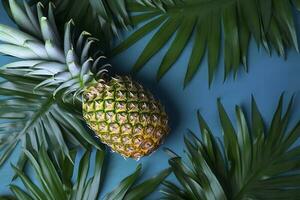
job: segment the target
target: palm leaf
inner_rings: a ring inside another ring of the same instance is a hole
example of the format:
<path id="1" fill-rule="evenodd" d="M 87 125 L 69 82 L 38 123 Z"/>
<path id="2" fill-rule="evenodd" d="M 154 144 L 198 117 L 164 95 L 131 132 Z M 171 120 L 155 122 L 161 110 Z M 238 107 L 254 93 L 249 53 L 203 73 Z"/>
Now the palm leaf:
<path id="1" fill-rule="evenodd" d="M 138 200 L 143 199 L 153 192 L 155 191 L 155 190 L 162 181 L 171 173 L 171 169 L 166 169 L 161 172 L 156 176 L 152 178 L 145 181 L 138 185 L 136 185 L 129 189 L 124 198 L 124 200 Z"/>
<path id="2" fill-rule="evenodd" d="M 141 165 L 138 165 L 138 166 L 135 172 L 121 181 L 119 185 L 111 192 L 106 195 L 104 199 L 107 200 L 138 200 L 146 198 L 150 194 L 155 191 L 155 190 L 159 185 L 171 172 L 171 170 L 169 169 L 164 170 L 158 174 L 158 175 L 143 182 L 137 185 L 135 183 L 138 179 L 141 173 Z"/>
<path id="3" fill-rule="evenodd" d="M 95 171 L 92 177 L 87 176 L 90 166 L 91 153 L 88 151 L 82 156 L 80 163 L 77 177 L 73 183 L 72 178 L 74 168 L 74 164 L 68 159 L 63 159 L 59 160 L 59 166 L 54 162 L 46 151 L 46 149 L 42 147 L 38 152 L 34 151 L 30 152 L 31 151 L 24 150 L 35 172 L 40 185 L 36 185 L 24 172 L 13 166 L 16 173 L 20 178 L 26 189 L 27 190 L 21 190 L 19 186 L 12 184 L 11 185 L 12 192 L 16 195 L 17 199 L 23 199 L 19 197 L 25 196 L 31 199 L 56 199 L 97 199 L 99 194 L 101 174 L 104 158 L 104 151 L 97 151 L 95 154 L 95 161 L 94 165 Z M 72 157 L 76 157 L 76 152 L 72 152 Z"/>
<path id="4" fill-rule="evenodd" d="M 124 0 L 66 0 L 62 1 L 56 0 L 29 0 L 27 1 L 30 5 L 34 5 L 40 2 L 47 6 L 51 2 L 56 6 L 55 15 L 58 21 L 58 24 L 63 25 L 70 20 L 73 19 L 79 28 L 89 32 L 96 36 L 104 42 L 108 44 L 110 43 L 112 37 L 119 34 L 119 29 L 126 29 L 130 22 L 126 7 Z M 8 8 L 8 0 L 1 0 L 6 8 Z M 6 9 L 8 12 L 10 15 L 10 10 Z M 105 36 L 105 39 L 102 37 Z M 63 28 L 63 26 L 59 28 Z"/>
<path id="5" fill-rule="evenodd" d="M 262 117 L 254 99 L 252 102 L 252 121 L 248 127 L 248 121 L 240 106 L 236 106 L 237 127 L 235 129 L 224 108 L 220 101 L 218 101 L 219 114 L 223 133 L 223 141 L 214 138 L 213 134 L 199 112 L 198 114 L 199 124 L 202 135 L 201 139 L 197 138 L 192 132 L 185 140 L 188 160 L 183 159 L 172 152 L 168 150 L 172 157 L 169 161 L 173 172 L 181 186 L 179 188 L 176 184 L 169 182 L 165 182 L 164 199 L 196 199 L 218 200 L 225 199 L 300 199 L 299 186 L 300 153 L 299 146 L 296 142 L 299 138 L 300 134 L 300 121 L 294 127 L 288 128 L 290 115 L 292 111 L 292 100 L 291 100 L 285 113 L 283 113 L 283 97 L 282 95 L 272 121 L 269 127 L 265 129 Z"/>
<path id="6" fill-rule="evenodd" d="M 65 108 L 67 106 L 58 99 L 54 99 L 49 91 L 33 93 L 34 84 L 25 82 L 11 81 L 2 81 L 0 84 L 0 93 L 1 97 L 0 104 L 0 127 L 0 146 L 1 150 L 0 161 L 1 166 L 4 164 L 14 150 L 15 146 L 20 143 L 23 148 L 29 150 L 31 149 L 38 150 L 41 144 L 43 143 L 47 149 L 52 149 L 52 151 L 57 160 L 62 156 L 66 156 L 70 158 L 68 146 L 81 146 L 89 149 L 89 144 L 95 145 L 99 150 L 102 146 L 94 140 L 93 136 L 86 129 L 78 118 L 68 113 Z M 26 161 L 24 153 L 19 156 L 18 167 L 23 168 Z M 18 76 L 11 75 L 16 80 Z M 9 74 L 5 75 L 9 80 Z"/>
<path id="7" fill-rule="evenodd" d="M 189 41 L 193 41 L 193 46 L 186 73 L 184 83 L 186 85 L 190 82 L 198 70 L 205 53 L 207 49 L 208 55 L 208 62 L 209 84 L 213 81 L 214 76 L 217 72 L 221 50 L 224 52 L 224 78 L 225 80 L 232 71 L 236 76 L 241 64 L 247 69 L 247 55 L 250 38 L 253 37 L 259 47 L 262 46 L 266 51 L 271 53 L 274 49 L 281 56 L 285 56 L 285 49 L 294 47 L 298 51 L 298 45 L 293 16 L 292 11 L 293 6 L 299 8 L 299 1 L 271 0 L 260 0 L 256 1 L 240 0 L 215 0 L 209 1 L 187 0 L 175 0 L 171 1 L 153 0 L 137 1 L 131 0 L 127 0 L 128 9 L 132 16 L 133 25 L 139 25 L 136 31 L 131 34 L 113 49 L 112 55 L 116 55 L 125 50 L 150 33 L 155 33 L 139 56 L 133 68 L 134 72 L 142 69 L 147 62 L 174 36 L 168 49 L 161 62 L 157 74 L 157 78 L 160 79 L 168 72 L 180 56 Z"/>
<path id="8" fill-rule="evenodd" d="M 104 163 L 104 151 L 96 151 L 95 156 L 94 168 L 95 170 L 92 177 L 89 176 L 91 166 L 91 152 L 87 151 L 85 152 L 80 161 L 77 175 L 74 182 L 72 181 L 73 173 L 77 173 L 74 170 L 74 164 L 68 159 L 61 159 L 58 163 L 54 162 L 51 156 L 47 153 L 45 148 L 42 147 L 38 152 L 34 151 L 31 152 L 26 150 L 24 151 L 29 160 L 36 174 L 36 176 L 40 183 L 40 185 L 35 184 L 24 172 L 13 166 L 14 169 L 27 190 L 23 190 L 18 186 L 11 184 L 12 191 L 18 199 L 44 199 L 55 200 L 59 199 L 86 200 L 95 200 L 100 196 L 100 192 L 102 170 Z M 168 169 L 160 173 L 159 175 L 133 187 L 133 186 L 140 174 L 141 170 L 141 166 L 139 165 L 135 172 L 131 175 L 125 178 L 115 190 L 105 196 L 107 199 L 122 200 L 134 200 L 143 198 L 152 193 L 157 186 L 169 175 L 170 170 Z M 76 157 L 76 152 L 72 151 L 72 157 Z M 147 191 L 145 187 L 149 187 Z"/>

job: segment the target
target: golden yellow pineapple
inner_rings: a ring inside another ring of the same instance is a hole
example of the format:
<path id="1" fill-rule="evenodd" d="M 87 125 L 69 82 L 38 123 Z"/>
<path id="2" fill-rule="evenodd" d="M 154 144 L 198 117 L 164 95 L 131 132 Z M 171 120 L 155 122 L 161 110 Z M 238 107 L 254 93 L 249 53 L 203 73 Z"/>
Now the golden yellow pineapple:
<path id="1" fill-rule="evenodd" d="M 136 159 L 149 154 L 158 148 L 164 137 L 169 132 L 167 116 L 161 104 L 155 99 L 151 93 L 147 91 L 139 84 L 135 82 L 129 77 L 120 77 L 118 76 L 107 82 L 101 81 L 88 87 L 84 92 L 83 97 L 83 115 L 86 121 L 94 132 L 98 135 L 102 142 L 110 146 L 112 150 L 119 153 L 125 157 L 130 157 Z"/>

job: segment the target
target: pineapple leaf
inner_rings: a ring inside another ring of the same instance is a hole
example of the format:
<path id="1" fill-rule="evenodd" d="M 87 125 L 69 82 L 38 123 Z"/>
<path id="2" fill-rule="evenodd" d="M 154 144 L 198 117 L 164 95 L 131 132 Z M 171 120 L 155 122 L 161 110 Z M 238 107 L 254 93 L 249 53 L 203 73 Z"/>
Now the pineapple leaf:
<path id="1" fill-rule="evenodd" d="M 162 192 L 164 195 L 164 199 L 176 199 L 180 200 L 191 199 L 217 199 L 296 199 L 300 198 L 299 188 L 300 150 L 298 143 L 300 132 L 300 121 L 294 127 L 288 128 L 289 120 L 291 114 L 293 98 L 289 103 L 286 112 L 283 113 L 283 107 L 284 103 L 282 94 L 279 102 L 268 130 L 265 130 L 263 120 L 254 98 L 252 99 L 251 124 L 249 125 L 245 114 L 239 106 L 236 107 L 237 125 L 235 129 L 224 108 L 219 99 L 218 108 L 223 134 L 223 142 L 215 138 L 202 116 L 198 113 L 199 124 L 202 135 L 201 139 L 197 138 L 192 132 L 185 140 L 188 160 L 179 157 L 175 153 L 169 161 L 172 170 L 181 186 L 180 187 L 171 182 L 164 182 L 165 187 Z"/>
<path id="2" fill-rule="evenodd" d="M 25 79 L 38 79 L 40 81 L 34 88 L 35 91 L 46 87 L 51 88 L 56 87 L 52 94 L 55 96 L 64 90 L 64 92 L 61 96 L 63 100 L 71 96 L 75 99 L 81 101 L 80 95 L 86 85 L 92 81 L 101 77 L 107 72 L 106 68 L 111 66 L 107 62 L 106 57 L 102 55 L 100 44 L 96 39 L 86 32 L 77 33 L 72 19 L 65 25 L 64 34 L 60 34 L 57 28 L 55 10 L 50 2 L 47 10 L 40 2 L 31 8 L 25 0 L 22 5 L 15 0 L 8 0 L 8 7 L 13 19 L 18 26 L 20 30 L 1 24 L 0 25 L 0 53 L 21 59 L 21 61 L 16 61 L 6 65 L 1 69 L 4 73 L 14 71 L 15 74 L 23 75 Z M 36 8 L 37 12 L 33 12 Z"/>
<path id="3" fill-rule="evenodd" d="M 140 25 L 135 31 L 113 48 L 111 55 L 113 56 L 125 50 L 150 33 L 154 31 L 154 34 L 140 54 L 133 68 L 135 72 L 141 70 L 144 66 L 160 49 L 166 46 L 167 51 L 163 57 L 157 73 L 157 78 L 160 79 L 168 72 L 180 56 L 190 40 L 193 45 L 184 82 L 185 87 L 192 80 L 198 70 L 205 52 L 208 51 L 208 80 L 210 85 L 218 70 L 220 53 L 224 50 L 224 79 L 226 80 L 232 72 L 236 77 L 241 64 L 247 69 L 247 55 L 250 38 L 253 37 L 259 47 L 263 47 L 268 52 L 276 51 L 279 55 L 284 56 L 286 48 L 295 48 L 298 52 L 298 44 L 293 15 L 292 14 L 292 6 L 299 7 L 298 1 L 290 1 L 260 0 L 256 1 L 240 0 L 215 0 L 209 1 L 187 0 L 175 0 L 169 1 L 157 0 L 127 0 L 128 11 L 132 16 L 132 21 L 134 25 Z M 166 45 L 170 39 L 172 44 Z"/>

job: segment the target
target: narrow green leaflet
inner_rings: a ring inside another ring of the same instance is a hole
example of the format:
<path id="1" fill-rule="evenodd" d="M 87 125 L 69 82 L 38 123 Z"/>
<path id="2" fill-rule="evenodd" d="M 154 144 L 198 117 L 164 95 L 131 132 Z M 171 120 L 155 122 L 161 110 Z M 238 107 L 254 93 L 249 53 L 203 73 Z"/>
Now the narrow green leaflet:
<path id="1" fill-rule="evenodd" d="M 157 73 L 158 79 L 162 78 L 173 65 L 186 47 L 188 41 L 192 41 L 194 45 L 189 61 L 187 63 L 188 69 L 185 76 L 184 84 L 186 85 L 192 80 L 196 73 L 206 49 L 208 53 L 208 75 L 209 84 L 211 84 L 219 66 L 219 56 L 223 51 L 224 55 L 224 80 L 232 73 L 236 76 L 242 64 L 247 70 L 247 63 L 249 40 L 253 36 L 258 46 L 263 48 L 270 53 L 274 50 L 281 56 L 285 56 L 285 49 L 295 48 L 298 51 L 298 45 L 294 20 L 292 13 L 293 7 L 299 8 L 299 1 L 265 0 L 252 1 L 246 0 L 213 0 L 209 1 L 189 0 L 174 0 L 170 1 L 158 0 L 126 0 L 128 11 L 133 17 L 133 19 L 138 19 L 136 24 L 140 26 L 126 38 L 121 40 L 112 51 L 113 56 L 127 49 L 135 43 L 153 31 L 158 39 L 152 38 L 141 53 L 132 70 L 140 70 L 151 58 L 157 54 L 158 50 L 164 47 L 172 37 L 171 45 L 165 48 L 168 49 L 163 57 Z"/>
<path id="2" fill-rule="evenodd" d="M 207 33 L 208 34 L 206 29 L 202 28 L 205 26 L 201 23 L 199 21 L 196 25 L 196 30 L 197 34 L 195 34 L 195 39 L 189 61 L 188 67 L 186 73 L 184 82 L 184 86 L 187 86 L 188 84 L 192 79 L 194 75 L 198 70 L 200 66 L 201 60 L 203 59 L 206 47 L 206 40 L 202 38 L 206 38 Z"/>
<path id="3" fill-rule="evenodd" d="M 143 52 L 139 58 L 136 63 L 133 67 L 133 70 L 136 71 L 140 70 L 146 62 L 164 46 L 170 38 L 172 34 L 172 32 L 176 30 L 178 26 L 179 22 L 175 20 L 169 19 L 163 24 L 152 38 L 150 43 L 148 43 Z"/>
<path id="4" fill-rule="evenodd" d="M 79 161 L 79 167 L 77 172 L 76 172 L 74 167 L 76 163 L 72 163 L 68 158 L 61 158 L 58 163 L 54 162 L 52 157 L 47 152 L 43 144 L 39 151 L 30 151 L 24 150 L 30 164 L 33 168 L 39 184 L 35 183 L 32 179 L 23 172 L 14 166 L 13 167 L 17 175 L 25 186 L 26 190 L 21 189 L 21 188 L 13 183 L 10 186 L 11 190 L 17 199 L 48 200 L 56 200 L 60 199 L 69 200 L 73 200 L 77 199 L 82 200 L 95 200 L 100 198 L 100 188 L 102 180 L 102 170 L 104 163 L 105 152 L 101 150 L 97 150 L 94 152 L 86 151 Z M 125 178 L 115 190 L 106 195 L 106 199 L 121 200 L 140 200 L 152 193 L 159 185 L 170 173 L 170 169 L 164 170 L 156 176 L 143 182 L 143 183 L 136 185 L 135 184 L 141 172 L 141 166 L 139 165 L 134 173 Z M 92 176 L 89 175 L 92 167 L 93 164 L 94 171 Z M 76 151 L 72 151 L 72 157 L 76 156 Z M 95 157 L 93 163 L 92 161 L 91 157 Z M 74 177 L 75 172 L 78 174 Z"/>
<path id="5" fill-rule="evenodd" d="M 132 186 L 137 179 L 140 175 L 141 171 L 141 165 L 138 165 L 138 166 L 135 172 L 131 175 L 127 177 L 123 180 L 121 182 L 118 187 L 111 192 L 105 197 L 105 200 L 122 200 L 124 197 L 129 188 L 132 187 Z"/>
<path id="6" fill-rule="evenodd" d="M 120 183 L 113 191 L 109 193 L 105 196 L 105 200 L 139 200 L 144 198 L 151 194 L 160 184 L 171 172 L 171 170 L 169 169 L 164 170 L 158 174 L 158 175 L 143 182 L 137 185 L 135 183 L 138 179 L 140 175 L 141 171 L 141 165 L 138 165 L 138 166 L 135 172 L 129 176 L 123 179 Z"/>
<path id="7" fill-rule="evenodd" d="M 160 79 L 170 68 L 175 62 L 183 50 L 190 37 L 190 35 L 194 27 L 194 21 L 192 20 L 187 20 L 186 23 L 182 23 L 181 27 L 179 27 L 178 32 L 169 50 L 163 60 L 159 70 L 158 73 L 158 77 L 156 78 Z"/>
<path id="8" fill-rule="evenodd" d="M 17 198 L 18 199 L 28 200 L 32 200 L 32 198 L 30 198 L 30 196 L 24 192 L 21 188 L 17 187 L 18 186 L 11 185 L 10 190 L 11 188 L 11 190 L 15 195 Z"/>
<path id="9" fill-rule="evenodd" d="M 224 108 L 219 100 L 218 105 L 223 137 L 222 141 L 216 139 L 203 118 L 199 112 L 198 116 L 200 129 L 202 134 L 200 139 L 196 137 L 193 133 L 185 139 L 187 159 L 184 159 L 171 152 L 172 157 L 169 161 L 171 168 L 181 186 L 178 186 L 171 182 L 164 182 L 165 187 L 162 192 L 164 196 L 163 199 L 170 199 L 187 200 L 196 199 L 210 200 L 231 199 L 235 200 L 246 199 L 300 199 L 299 171 L 300 167 L 300 148 L 297 142 L 300 136 L 300 120 L 294 127 L 288 128 L 289 120 L 292 110 L 292 99 L 289 103 L 285 112 L 283 112 L 283 95 L 281 97 L 271 123 L 266 131 L 260 112 L 254 99 L 252 100 L 251 121 L 248 120 L 241 107 L 237 106 L 236 111 L 237 125 L 235 129 Z"/>
<path id="10" fill-rule="evenodd" d="M 87 176 L 87 172 L 89 171 L 91 154 L 88 151 L 81 159 L 80 163 L 81 168 L 86 169 L 82 171 L 79 168 L 78 175 L 73 184 L 72 176 L 65 177 L 65 174 L 68 173 L 73 172 L 74 168 L 74 164 L 68 159 L 64 158 L 58 162 L 63 164 L 59 165 L 62 171 L 58 169 L 54 163 L 44 147 L 42 146 L 38 152 L 35 151 L 31 152 L 25 150 L 26 155 L 28 158 L 30 163 L 34 169 L 36 176 L 40 183 L 40 185 L 37 185 L 23 172 L 14 167 L 17 174 L 26 188 L 26 191 L 22 190 L 17 186 L 13 184 L 10 186 L 13 193 L 16 195 L 17 199 L 23 199 L 23 197 L 34 200 L 43 199 L 55 200 L 60 199 L 76 199 L 76 196 L 81 195 L 80 199 L 84 200 L 93 199 L 97 199 L 99 194 L 100 184 L 96 185 L 92 185 L 95 187 L 90 187 L 86 189 L 89 184 L 97 179 L 96 181 L 100 183 L 102 164 L 103 166 L 104 151 L 97 151 L 95 154 L 95 173 L 93 177 Z M 92 198 L 83 198 L 84 196 L 88 197 L 90 194 Z M 84 180 L 80 178 L 85 177 Z M 78 193 L 80 189 L 82 192 Z M 68 183 L 72 185 L 66 184 Z M 80 187 L 78 188 L 78 184 Z"/>
<path id="11" fill-rule="evenodd" d="M 166 169 L 161 172 L 156 176 L 148 180 L 147 180 L 140 184 L 136 186 L 135 186 L 126 193 L 124 200 L 138 200 L 143 199 L 154 191 L 158 186 L 171 172 L 171 170 L 170 169 Z"/>

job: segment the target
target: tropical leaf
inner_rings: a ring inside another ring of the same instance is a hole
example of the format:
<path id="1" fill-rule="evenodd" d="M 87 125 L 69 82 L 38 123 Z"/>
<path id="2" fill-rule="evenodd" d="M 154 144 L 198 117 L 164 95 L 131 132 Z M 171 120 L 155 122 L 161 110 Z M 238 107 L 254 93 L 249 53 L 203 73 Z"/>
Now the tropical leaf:
<path id="1" fill-rule="evenodd" d="M 26 150 L 24 151 L 30 162 L 36 174 L 37 179 L 39 180 L 40 184 L 38 185 L 22 171 L 13 166 L 14 169 L 27 190 L 22 190 L 19 186 L 12 184 L 10 186 L 17 199 L 30 199 L 34 200 L 45 199 L 54 200 L 61 199 L 68 200 L 66 199 L 79 200 L 95 200 L 99 198 L 100 194 L 100 188 L 102 180 L 102 170 L 104 163 L 104 151 L 96 151 L 93 176 L 89 177 L 91 161 L 91 152 L 87 151 L 85 152 L 80 161 L 77 175 L 74 182 L 72 178 L 74 173 L 76 173 L 74 169 L 74 164 L 68 159 L 63 159 L 59 161 L 57 165 L 47 153 L 45 148 L 42 147 L 38 152 L 30 152 Z M 107 195 L 107 199 L 122 200 L 131 200 L 142 199 L 139 197 L 145 197 L 153 192 L 156 187 L 169 175 L 170 171 L 169 169 L 162 172 L 157 176 L 142 183 L 132 188 L 140 174 L 141 170 L 141 166 L 139 165 L 133 174 L 125 178 L 115 190 Z M 76 156 L 76 152 L 72 151 L 71 154 L 72 158 Z M 146 192 L 145 185 L 149 186 L 149 188 Z"/>
<path id="2" fill-rule="evenodd" d="M 171 172 L 171 170 L 169 169 L 164 170 L 156 176 L 141 183 L 137 185 L 133 185 L 138 179 L 140 175 L 141 171 L 141 165 L 138 165 L 138 166 L 135 172 L 121 181 L 119 185 L 111 192 L 109 193 L 105 196 L 105 200 L 138 200 L 143 199 L 155 191 L 155 190 L 159 185 Z"/>
<path id="3" fill-rule="evenodd" d="M 162 60 L 157 73 L 157 78 L 160 79 L 167 73 L 180 56 L 190 40 L 193 42 L 193 46 L 187 68 L 184 83 L 186 85 L 190 82 L 198 70 L 206 51 L 208 52 L 208 63 L 209 85 L 213 80 L 214 76 L 217 72 L 221 50 L 224 52 L 224 78 L 225 80 L 232 71 L 236 77 L 240 64 L 243 64 L 247 70 L 247 58 L 249 42 L 252 36 L 255 39 L 258 46 L 263 48 L 270 53 L 274 50 L 281 56 L 285 56 L 285 49 L 294 47 L 298 51 L 298 45 L 293 16 L 292 11 L 293 6 L 299 8 L 298 1 L 278 0 L 260 0 L 256 1 L 240 0 L 214 0 L 210 1 L 188 0 L 147 0 L 143 1 L 127 0 L 127 7 L 132 16 L 132 24 L 135 26 L 140 25 L 137 29 L 113 49 L 112 55 L 116 55 L 125 50 L 150 33 L 154 34 L 141 53 L 133 67 L 133 71 L 138 71 L 171 40 L 171 44 L 167 47 L 168 49 Z"/>
<path id="4" fill-rule="evenodd" d="M 37 179 L 40 183 L 40 185 L 36 185 L 34 181 L 23 172 L 16 167 L 12 166 L 16 173 L 20 178 L 26 189 L 27 190 L 23 190 L 18 186 L 11 183 L 10 187 L 17 199 L 23 199 L 23 197 L 34 200 L 37 199 L 47 199 L 51 200 L 64 199 L 78 199 L 82 200 L 93 199 L 97 199 L 99 195 L 102 168 L 104 163 L 104 151 L 98 151 L 95 153 L 94 172 L 93 176 L 89 178 L 88 173 L 90 170 L 90 164 L 91 152 L 86 151 L 80 161 L 77 177 L 73 183 L 72 178 L 74 171 L 74 164 L 68 159 L 64 158 L 58 161 L 59 165 L 51 159 L 45 148 L 42 147 L 38 152 L 34 151 L 30 152 L 31 151 L 24 150 L 27 157 L 36 174 Z M 72 157 L 75 158 L 77 152 L 72 152 Z"/>
<path id="5" fill-rule="evenodd" d="M 201 139 L 197 138 L 192 132 L 185 140 L 188 160 L 183 159 L 169 150 L 167 150 L 173 157 L 168 161 L 181 187 L 171 182 L 165 182 L 164 199 L 193 200 L 211 200 L 232 199 L 236 200 L 243 199 L 300 199 L 300 194 L 299 190 L 300 148 L 297 144 L 300 134 L 300 121 L 293 127 L 289 128 L 289 118 L 292 111 L 292 100 L 291 100 L 285 113 L 283 113 L 283 97 L 282 95 L 272 121 L 269 127 L 265 127 L 262 117 L 254 99 L 252 102 L 252 120 L 250 126 L 248 126 L 248 121 L 240 106 L 236 106 L 237 125 L 235 129 L 224 108 L 220 101 L 218 101 L 219 114 L 223 133 L 223 141 L 214 138 L 213 134 L 199 112 L 198 117 L 200 128 L 202 135 Z"/>
<path id="6" fill-rule="evenodd" d="M 129 190 L 126 194 L 124 198 L 124 200 L 138 200 L 143 199 L 153 192 L 155 191 L 155 190 L 162 181 L 171 173 L 171 169 L 166 169 L 161 172 L 156 176 L 150 179 L 149 179 L 138 185 L 134 186 L 131 188 Z"/>
<path id="7" fill-rule="evenodd" d="M 57 160 L 62 156 L 70 157 L 68 147 L 73 146 L 81 146 L 89 149 L 89 144 L 93 145 L 99 149 L 102 148 L 101 144 L 97 142 L 84 126 L 82 125 L 82 121 L 73 115 L 69 114 L 66 110 L 67 105 L 62 103 L 60 99 L 54 99 L 49 91 L 33 93 L 34 84 L 26 82 L 10 81 L 2 81 L 0 84 L 0 93 L 1 97 L 0 104 L 0 146 L 1 150 L 0 161 L 1 167 L 9 157 L 19 143 L 21 144 L 22 148 L 29 150 L 31 149 L 38 150 L 41 144 L 43 143 L 47 149 L 51 149 L 54 156 Z M 24 153 L 19 156 L 18 167 L 22 169 L 26 161 Z M 15 79 L 19 78 L 16 75 L 11 75 Z M 71 104 L 67 106 L 72 110 Z M 6 76 L 9 79 L 8 73 Z"/>
<path id="8" fill-rule="evenodd" d="M 48 6 L 50 2 L 54 4 L 56 8 L 55 13 L 59 25 L 62 25 L 61 29 L 63 30 L 63 25 L 70 20 L 73 19 L 79 28 L 83 31 L 87 31 L 98 37 L 101 41 L 110 44 L 111 39 L 115 36 L 119 34 L 120 29 L 126 29 L 130 24 L 130 20 L 126 8 L 125 0 L 66 0 L 62 1 L 58 0 L 26 0 L 30 5 L 34 5 L 38 3 L 41 3 Z M 10 0 L 2 0 L 3 4 L 7 8 L 8 2 Z M 8 8 L 8 13 L 11 13 Z"/>

